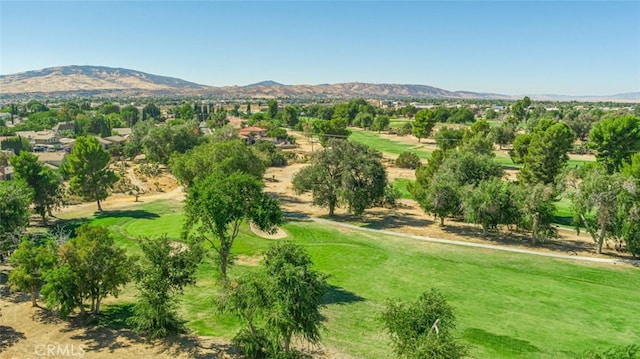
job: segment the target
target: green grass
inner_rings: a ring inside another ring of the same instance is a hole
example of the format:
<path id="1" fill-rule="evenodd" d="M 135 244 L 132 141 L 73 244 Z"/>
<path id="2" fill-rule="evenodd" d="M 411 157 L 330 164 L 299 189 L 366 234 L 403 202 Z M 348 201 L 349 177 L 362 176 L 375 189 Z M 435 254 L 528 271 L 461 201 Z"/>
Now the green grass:
<path id="1" fill-rule="evenodd" d="M 471 358 L 570 358 L 590 348 L 634 344 L 640 336 L 640 321 L 637 289 L 640 285 L 640 276 L 637 268 L 589 264 L 527 255 L 428 243 L 350 230 L 338 230 L 329 226 L 304 222 L 289 222 L 284 227 L 292 241 L 306 247 L 318 270 L 330 274 L 328 303 L 322 312 L 325 318 L 324 343 L 355 358 L 393 358 L 389 343 L 378 317 L 387 299 L 414 300 L 430 287 L 438 287 L 458 311 L 458 336 L 472 345 Z M 198 284 L 186 290 L 179 308 L 189 328 L 198 334 L 231 338 L 240 325 L 238 319 L 216 313 L 212 301 L 219 290 L 215 283 L 215 267 L 210 257 L 198 269 Z M 144 204 L 139 211 L 111 218 L 107 216 L 91 220 L 97 224 L 107 224 L 116 232 L 119 244 L 135 249 L 137 236 L 148 236 L 168 233 L 177 238 L 182 224 L 181 209 L 173 201 Z M 274 241 L 256 237 L 244 226 L 235 244 L 233 253 L 253 257 L 263 252 Z M 255 267 L 233 266 L 229 272 L 232 277 Z M 121 315 L 129 309 L 115 311 L 112 319 L 119 323 Z"/>
<path id="2" fill-rule="evenodd" d="M 431 151 L 425 149 L 423 144 L 417 143 L 413 145 L 408 144 L 383 138 L 376 132 L 368 131 L 352 128 L 350 128 L 351 134 L 348 138 L 352 141 L 364 144 L 392 157 L 396 157 L 403 152 L 414 152 L 420 159 L 425 160 L 429 159 L 431 155 Z"/>
<path id="3" fill-rule="evenodd" d="M 567 196 L 563 195 L 559 200 L 555 202 L 556 207 L 555 218 L 555 223 L 566 226 L 572 226 L 574 214 L 573 213 L 571 201 Z"/>
<path id="4" fill-rule="evenodd" d="M 407 185 L 412 181 L 408 179 L 402 178 L 397 178 L 394 180 L 393 187 L 398 190 L 399 190 L 401 194 L 401 198 L 406 199 L 413 199 L 413 197 L 409 191 L 408 192 Z"/>
<path id="5" fill-rule="evenodd" d="M 406 118 L 394 118 L 390 119 L 389 127 L 392 128 L 401 128 L 404 124 L 409 123 L 411 123 L 413 120 Z"/>

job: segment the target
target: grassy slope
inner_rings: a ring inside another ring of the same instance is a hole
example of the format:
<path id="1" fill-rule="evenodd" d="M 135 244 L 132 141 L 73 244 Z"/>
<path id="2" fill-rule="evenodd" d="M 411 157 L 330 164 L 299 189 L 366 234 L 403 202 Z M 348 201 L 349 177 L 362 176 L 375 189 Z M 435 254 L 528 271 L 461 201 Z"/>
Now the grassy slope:
<path id="1" fill-rule="evenodd" d="M 338 230 L 322 225 L 300 222 L 291 222 L 283 226 L 293 241 L 306 247 L 318 269 L 331 275 L 329 305 L 323 310 L 326 320 L 325 344 L 355 357 L 370 358 L 391 358 L 387 340 L 377 316 L 388 298 L 412 300 L 432 286 L 439 287 L 457 310 L 460 336 L 473 345 L 472 358 L 563 358 L 596 346 L 606 347 L 634 343 L 640 335 L 640 318 L 636 315 L 640 310 L 636 290 L 640 285 L 638 269 L 578 263 L 540 257 L 426 243 L 386 236 L 376 236 L 353 231 Z M 136 236 L 166 233 L 178 239 L 182 222 L 179 205 L 172 202 L 157 202 L 144 205 L 139 211 L 119 212 L 117 218 L 103 217 L 92 221 L 97 224 L 109 225 L 117 234 L 119 243 L 137 252 Z M 215 313 L 211 300 L 217 291 L 213 277 L 213 266 L 211 258 L 199 269 L 197 286 L 187 290 L 182 301 L 181 310 L 190 327 L 199 334 L 231 338 L 239 323 L 233 318 Z M 234 248 L 236 254 L 259 255 L 273 241 L 256 237 L 244 227 Z M 252 269 L 243 265 L 231 268 L 231 275 Z"/>
<path id="2" fill-rule="evenodd" d="M 377 132 L 368 131 L 352 128 L 350 128 L 351 134 L 348 138 L 353 141 L 365 144 L 385 154 L 396 157 L 403 152 L 412 152 L 419 156 L 423 160 L 430 159 L 431 151 L 424 149 L 424 145 L 416 142 L 416 144 L 412 145 L 384 138 L 382 138 Z"/>

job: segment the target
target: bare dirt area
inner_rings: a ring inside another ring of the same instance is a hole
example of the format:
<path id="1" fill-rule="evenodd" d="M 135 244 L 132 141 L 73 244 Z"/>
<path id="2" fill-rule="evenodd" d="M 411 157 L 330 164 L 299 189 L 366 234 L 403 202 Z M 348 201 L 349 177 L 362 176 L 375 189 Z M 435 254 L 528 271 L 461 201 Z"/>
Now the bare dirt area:
<path id="1" fill-rule="evenodd" d="M 116 183 L 116 192 L 112 193 L 108 198 L 101 202 L 102 209 L 106 211 L 127 208 L 132 208 L 153 201 L 165 199 L 180 201 L 184 200 L 185 196 L 183 188 L 169 172 L 166 168 L 161 168 L 157 176 L 145 176 L 135 169 L 139 169 L 141 164 L 129 161 L 127 163 L 125 178 L 133 185 L 137 186 L 140 190 L 138 198 L 133 194 L 128 191 L 121 191 L 120 186 Z M 72 204 L 63 208 L 57 213 L 55 213 L 56 217 L 64 219 L 83 217 L 89 216 L 97 212 L 97 202 L 81 202 L 83 203 Z"/>
<path id="2" fill-rule="evenodd" d="M 109 358 L 178 358 L 182 359 L 193 358 L 240 358 L 229 343 L 213 338 L 188 335 L 175 336 L 163 341 L 149 341 L 128 329 L 114 329 L 101 325 L 90 318 L 71 317 L 68 321 L 58 319 L 43 308 L 31 306 L 31 300 L 23 295 L 8 293 L 5 282 L 0 287 L 2 294 L 0 298 L 0 306 L 2 317 L 0 317 L 0 359 L 23 359 L 49 357 L 72 357 L 96 359 Z M 6 282 L 6 268 L 0 268 L 0 274 Z"/>

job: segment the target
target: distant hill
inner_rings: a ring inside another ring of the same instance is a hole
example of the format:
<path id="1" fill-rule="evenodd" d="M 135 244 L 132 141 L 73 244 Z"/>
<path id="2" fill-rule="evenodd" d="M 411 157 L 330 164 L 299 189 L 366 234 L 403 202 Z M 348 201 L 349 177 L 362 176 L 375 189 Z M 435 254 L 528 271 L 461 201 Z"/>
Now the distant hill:
<path id="1" fill-rule="evenodd" d="M 267 86 L 287 86 L 285 85 L 274 81 L 268 80 L 266 81 L 264 81 L 248 85 L 244 86 L 246 88 L 250 87 Z"/>
<path id="2" fill-rule="evenodd" d="M 233 86 L 215 87 L 198 84 L 175 78 L 155 75 L 128 69 L 97 66 L 64 66 L 0 76 L 0 98 L 23 98 L 80 97 L 106 97 L 181 96 L 196 96 L 230 98 L 350 98 L 361 97 L 387 99 L 396 98 L 491 99 L 503 99 L 510 100 L 522 97 L 499 94 L 462 91 L 450 91 L 426 85 L 404 84 L 378 84 L 357 82 L 313 85 L 286 85 L 270 80 L 243 86 Z M 529 95 L 532 99 L 547 100 L 623 101 L 640 102 L 640 93 L 629 93 L 610 96 L 576 97 L 557 95 Z"/>
<path id="3" fill-rule="evenodd" d="M 176 90 L 186 93 L 195 93 L 208 87 L 201 85 L 175 78 L 155 75 L 128 69 L 97 66 L 64 66 L 0 76 L 0 87 L 2 95 L 21 95 L 62 96 L 66 95 L 73 96 L 111 95 L 135 96 L 153 95 L 165 93 L 170 94 Z"/>

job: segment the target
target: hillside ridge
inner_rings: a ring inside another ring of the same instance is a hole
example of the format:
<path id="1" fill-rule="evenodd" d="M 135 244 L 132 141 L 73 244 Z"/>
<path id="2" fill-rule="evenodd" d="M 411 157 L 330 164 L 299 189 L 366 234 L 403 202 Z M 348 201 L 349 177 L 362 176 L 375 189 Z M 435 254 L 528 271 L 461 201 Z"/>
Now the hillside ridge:
<path id="1" fill-rule="evenodd" d="M 523 97 L 501 94 L 465 91 L 451 91 L 431 86 L 418 84 L 403 84 L 352 82 L 312 85 L 287 85 L 271 80 L 264 81 L 242 86 L 225 86 L 221 87 L 209 86 L 187 81 L 177 78 L 157 75 L 135 70 L 102 66 L 72 65 L 53 67 L 0 76 L 0 99 L 75 97 L 140 97 L 151 96 L 245 98 L 354 98 L 361 97 L 387 99 L 417 98 L 511 100 Z M 615 101 L 640 102 L 640 92 L 602 96 L 528 95 L 534 99 L 554 100 Z"/>

